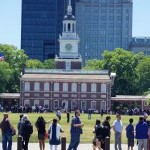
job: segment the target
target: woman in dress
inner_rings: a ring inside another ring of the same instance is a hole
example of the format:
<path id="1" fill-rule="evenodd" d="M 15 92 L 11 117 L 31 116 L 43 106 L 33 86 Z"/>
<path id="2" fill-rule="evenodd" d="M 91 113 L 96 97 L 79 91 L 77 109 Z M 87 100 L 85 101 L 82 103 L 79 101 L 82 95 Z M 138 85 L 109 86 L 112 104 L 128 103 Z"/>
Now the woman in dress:
<path id="1" fill-rule="evenodd" d="M 46 123 L 47 123 L 51 122 L 49 121 L 46 122 L 42 116 L 39 116 L 35 124 L 36 128 L 37 128 L 38 134 L 39 144 L 40 150 L 45 150 L 45 142 L 46 128 Z"/>
<path id="2" fill-rule="evenodd" d="M 48 131 L 49 135 L 50 150 L 54 149 L 53 148 L 54 145 L 55 149 L 56 150 L 57 150 L 57 148 L 60 143 L 60 133 L 63 132 L 60 125 L 57 123 L 57 119 L 53 119 L 52 125 L 51 123 Z"/>

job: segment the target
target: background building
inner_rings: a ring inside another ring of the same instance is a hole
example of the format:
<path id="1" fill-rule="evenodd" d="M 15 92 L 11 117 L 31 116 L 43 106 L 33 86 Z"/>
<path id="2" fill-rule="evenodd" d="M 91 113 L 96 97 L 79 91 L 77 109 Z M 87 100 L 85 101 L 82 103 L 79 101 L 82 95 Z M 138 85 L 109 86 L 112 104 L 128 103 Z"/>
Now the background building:
<path id="1" fill-rule="evenodd" d="M 62 31 L 62 20 L 66 12 L 66 8 L 67 6 L 68 0 L 22 0 L 22 14 L 21 35 L 21 48 L 25 50 L 26 54 L 31 58 L 39 59 L 40 60 L 44 60 L 50 58 L 55 58 L 55 54 L 59 54 L 59 45 L 58 41 L 59 35 Z M 72 2 L 73 8 L 75 4 L 74 1 L 73 0 Z"/>
<path id="2" fill-rule="evenodd" d="M 131 44 L 131 48 L 134 53 L 142 52 L 146 55 L 150 55 L 150 37 L 134 37 L 132 40 Z"/>
<path id="3" fill-rule="evenodd" d="M 76 11 L 77 29 L 81 42 L 79 49 L 84 63 L 89 59 L 99 59 L 105 49 L 112 51 L 116 48 L 121 48 L 128 49 L 130 43 L 132 39 L 132 0 L 72 0 L 73 14 L 74 15 Z M 21 48 L 24 49 L 27 54 L 31 58 L 36 58 L 42 60 L 49 58 L 54 58 L 56 54 L 59 55 L 59 45 L 58 41 L 59 35 L 62 31 L 63 24 L 62 23 L 63 17 L 65 14 L 68 1 L 69 0 L 24 0 L 22 2 L 22 21 Z"/>
<path id="4" fill-rule="evenodd" d="M 102 57 L 102 54 L 104 50 L 108 50 L 112 51 L 116 48 L 121 48 L 128 49 L 130 43 L 132 39 L 132 6 L 133 8 L 132 0 L 80 0 L 80 1 L 76 3 L 76 12 L 77 28 L 79 35 L 80 39 L 81 39 L 79 51 L 81 52 L 81 55 L 84 62 L 85 62 L 89 59 L 98 59 Z"/>

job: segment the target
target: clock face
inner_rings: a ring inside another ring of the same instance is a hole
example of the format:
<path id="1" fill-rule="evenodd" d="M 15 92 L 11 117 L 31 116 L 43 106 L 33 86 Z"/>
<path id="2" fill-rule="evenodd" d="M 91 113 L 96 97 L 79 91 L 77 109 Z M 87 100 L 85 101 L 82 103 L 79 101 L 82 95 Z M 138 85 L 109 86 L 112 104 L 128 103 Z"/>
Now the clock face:
<path id="1" fill-rule="evenodd" d="M 65 45 L 65 48 L 67 51 L 71 51 L 72 49 L 72 45 L 70 43 Z"/>

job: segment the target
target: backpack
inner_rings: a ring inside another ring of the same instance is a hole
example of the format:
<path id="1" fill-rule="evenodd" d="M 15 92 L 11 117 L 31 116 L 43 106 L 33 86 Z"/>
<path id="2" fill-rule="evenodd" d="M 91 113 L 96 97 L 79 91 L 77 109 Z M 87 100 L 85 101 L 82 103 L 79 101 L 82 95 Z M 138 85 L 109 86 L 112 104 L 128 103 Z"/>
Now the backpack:
<path id="1" fill-rule="evenodd" d="M 33 126 L 29 121 L 25 121 L 21 126 L 21 131 L 22 129 L 21 134 L 22 136 L 26 136 L 27 135 L 28 136 L 33 133 Z"/>

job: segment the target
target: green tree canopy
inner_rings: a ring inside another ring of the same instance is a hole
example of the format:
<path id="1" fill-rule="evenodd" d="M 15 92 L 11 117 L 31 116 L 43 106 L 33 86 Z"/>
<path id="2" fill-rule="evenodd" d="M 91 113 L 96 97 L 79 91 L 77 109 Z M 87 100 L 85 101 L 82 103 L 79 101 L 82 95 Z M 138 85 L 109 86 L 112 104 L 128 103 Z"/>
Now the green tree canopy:
<path id="1" fill-rule="evenodd" d="M 26 68 L 34 69 L 43 68 L 43 63 L 40 61 L 36 59 L 29 59 L 31 60 L 27 60 L 26 63 Z"/>
<path id="2" fill-rule="evenodd" d="M 115 88 L 115 94 L 126 95 L 132 95 L 137 94 L 137 93 L 139 90 L 137 86 L 137 77 L 135 69 L 139 63 L 139 61 L 143 59 L 144 57 L 143 53 L 134 54 L 133 52 L 118 48 L 111 52 L 107 51 L 104 51 L 103 56 L 103 69 L 109 69 L 116 73 L 117 76 L 116 77 L 115 82 L 113 88 Z"/>
<path id="3" fill-rule="evenodd" d="M 86 70 L 101 70 L 103 67 L 103 61 L 94 59 L 93 60 L 89 60 L 84 68 Z"/>
<path id="4" fill-rule="evenodd" d="M 49 60 L 45 60 L 43 64 L 43 68 L 46 69 L 55 69 L 55 60 L 53 59 L 47 59 Z"/>
<path id="5" fill-rule="evenodd" d="M 130 95 L 139 94 L 139 87 L 137 86 L 138 80 L 138 78 L 135 70 L 139 63 L 144 57 L 143 53 L 134 54 L 133 52 L 118 48 L 111 52 L 109 51 L 104 51 L 102 60 L 91 60 L 86 64 L 85 69 L 90 70 L 98 70 L 102 69 L 107 70 L 111 70 L 111 71 L 116 73 L 117 76 L 116 76 L 113 88 L 112 89 L 112 94 L 115 95 Z"/>
<path id="6" fill-rule="evenodd" d="M 4 92 L 8 89 L 6 89 L 7 83 L 10 79 L 12 75 L 12 72 L 10 68 L 8 63 L 6 62 L 0 62 L 0 93 Z"/>
<path id="7" fill-rule="evenodd" d="M 146 56 L 145 58 L 141 60 L 136 68 L 136 70 L 138 78 L 138 82 L 140 89 L 140 93 L 145 94 L 143 93 L 149 90 L 150 90 L 150 56 Z"/>

